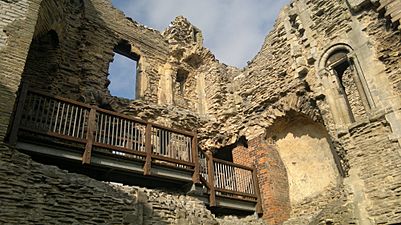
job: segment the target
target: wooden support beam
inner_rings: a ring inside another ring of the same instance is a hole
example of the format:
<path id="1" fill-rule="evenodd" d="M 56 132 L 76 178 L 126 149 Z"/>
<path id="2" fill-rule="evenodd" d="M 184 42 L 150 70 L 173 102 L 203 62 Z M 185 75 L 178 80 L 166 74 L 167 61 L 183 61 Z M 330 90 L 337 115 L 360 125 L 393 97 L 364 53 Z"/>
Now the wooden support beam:
<path id="1" fill-rule="evenodd" d="M 192 138 L 192 146 L 191 151 L 192 149 L 192 159 L 194 164 L 195 162 L 194 173 L 192 179 L 194 184 L 200 183 L 200 163 L 198 155 L 198 146 L 197 137 L 197 133 L 195 132 Z"/>
<path id="2" fill-rule="evenodd" d="M 24 106 L 26 99 L 28 91 L 28 85 L 27 85 L 24 83 L 22 83 L 19 95 L 17 102 L 16 112 L 14 117 L 13 120 L 9 141 L 10 145 L 15 146 L 17 142 L 18 136 L 18 132 L 20 124 L 22 117 Z"/>
<path id="3" fill-rule="evenodd" d="M 257 203 L 255 209 L 257 214 L 263 214 L 262 201 L 260 192 L 258 179 L 257 176 L 257 171 L 255 166 L 252 171 L 254 186 L 255 193 L 257 197 Z"/>
<path id="4" fill-rule="evenodd" d="M 145 136 L 145 142 L 146 160 L 144 166 L 144 175 L 149 175 L 151 174 L 151 170 L 152 152 L 152 146 L 151 139 L 152 125 L 148 123 L 146 127 Z"/>
<path id="5" fill-rule="evenodd" d="M 207 151 L 206 153 L 208 170 L 208 180 L 210 187 L 209 192 L 209 203 L 210 207 L 212 207 L 216 206 L 216 193 L 214 181 L 214 170 L 213 155 L 211 151 Z"/>
<path id="6" fill-rule="evenodd" d="M 82 164 L 90 164 L 91 158 L 91 154 L 93 146 L 94 138 L 94 133 L 96 129 L 96 111 L 95 107 L 92 107 L 89 114 L 88 120 L 86 140 L 85 150 L 83 155 L 82 158 Z"/>

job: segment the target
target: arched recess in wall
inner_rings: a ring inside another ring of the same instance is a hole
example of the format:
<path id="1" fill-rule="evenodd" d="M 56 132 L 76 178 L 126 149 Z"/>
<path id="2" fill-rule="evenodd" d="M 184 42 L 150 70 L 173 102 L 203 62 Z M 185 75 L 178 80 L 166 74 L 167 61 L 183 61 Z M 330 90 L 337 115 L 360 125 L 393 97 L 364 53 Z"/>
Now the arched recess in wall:
<path id="1" fill-rule="evenodd" d="M 320 60 L 319 65 L 319 76 L 322 82 L 327 101 L 330 107 L 333 117 L 333 119 L 337 127 L 342 127 L 365 118 L 371 109 L 375 107 L 375 104 L 371 95 L 364 75 L 363 68 L 361 68 L 358 58 L 351 47 L 345 44 L 336 44 L 325 51 Z"/>
<path id="2" fill-rule="evenodd" d="M 46 33 L 42 34 L 41 36 L 35 37 L 32 41 L 28 54 L 22 77 L 22 82 L 27 83 L 31 88 L 48 92 L 52 92 L 54 88 L 54 78 L 58 72 L 59 68 L 60 46 L 59 36 L 55 30 L 51 30 Z"/>
<path id="3" fill-rule="evenodd" d="M 187 102 L 185 98 L 187 90 L 186 89 L 187 84 L 186 83 L 190 72 L 182 68 L 178 68 L 176 74 L 175 81 L 173 85 L 173 100 L 175 105 L 183 107 L 187 107 Z"/>
<path id="4" fill-rule="evenodd" d="M 292 207 L 306 200 L 325 193 L 329 190 L 336 187 L 340 182 L 341 178 L 340 167 L 331 141 L 329 135 L 324 126 L 301 114 L 294 111 L 290 111 L 283 117 L 277 119 L 267 130 L 266 135 L 268 142 L 273 144 L 277 150 L 283 163 L 284 163 L 287 172 L 289 187 L 289 194 L 290 202 Z"/>

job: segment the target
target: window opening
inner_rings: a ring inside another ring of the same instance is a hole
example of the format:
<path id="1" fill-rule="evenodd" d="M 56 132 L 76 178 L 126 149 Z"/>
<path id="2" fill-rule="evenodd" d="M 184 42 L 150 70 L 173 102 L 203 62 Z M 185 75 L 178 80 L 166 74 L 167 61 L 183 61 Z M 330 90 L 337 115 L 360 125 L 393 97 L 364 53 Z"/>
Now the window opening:
<path id="1" fill-rule="evenodd" d="M 189 72 L 185 70 L 181 69 L 178 69 L 176 77 L 176 86 L 178 86 L 177 90 L 178 90 L 179 95 L 183 96 L 185 92 L 185 83 L 187 79 Z"/>
<path id="2" fill-rule="evenodd" d="M 108 79 L 111 81 L 108 87 L 111 95 L 128 99 L 132 100 L 137 98 L 136 92 L 137 86 L 137 80 L 138 64 L 139 56 L 131 52 L 131 46 L 127 41 L 122 41 L 115 47 L 113 60 L 109 66 L 109 74 Z"/>
<path id="3" fill-rule="evenodd" d="M 337 88 L 339 93 L 342 97 L 345 108 L 348 112 L 350 122 L 354 122 L 358 120 L 363 119 L 366 115 L 366 98 L 365 93 L 362 86 L 360 75 L 357 70 L 354 69 L 351 59 L 348 57 L 349 51 L 341 49 L 331 54 L 328 58 L 326 62 L 326 68 L 329 68 L 336 77 L 337 84 Z"/>

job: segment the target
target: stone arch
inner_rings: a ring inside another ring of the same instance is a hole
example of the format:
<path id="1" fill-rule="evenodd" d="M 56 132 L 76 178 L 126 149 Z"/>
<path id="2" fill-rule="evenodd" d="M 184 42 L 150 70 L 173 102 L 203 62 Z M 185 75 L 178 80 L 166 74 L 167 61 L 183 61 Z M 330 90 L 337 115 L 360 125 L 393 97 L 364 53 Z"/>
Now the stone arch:
<path id="1" fill-rule="evenodd" d="M 64 0 L 45 0 L 41 1 L 32 41 L 30 45 L 22 77 L 22 82 L 28 83 L 30 87 L 39 90 L 55 95 L 61 95 L 75 100 L 79 98 L 81 79 L 80 75 L 82 62 L 80 57 L 81 51 L 80 52 L 81 42 L 76 40 L 81 40 L 82 32 L 81 28 L 82 22 L 80 21 L 84 6 L 83 1 L 79 0 L 68 1 Z"/>
<path id="2" fill-rule="evenodd" d="M 368 89 L 367 83 L 362 69 L 359 63 L 357 55 L 354 52 L 353 48 L 347 44 L 339 43 L 328 48 L 322 55 L 319 62 L 319 76 L 322 82 L 325 96 L 332 112 L 334 122 L 338 127 L 342 127 L 365 118 L 367 114 L 375 105 Z"/>
<path id="3" fill-rule="evenodd" d="M 54 30 L 49 30 L 48 32 L 44 33 L 40 36 L 33 38 L 28 54 L 25 66 L 22 77 L 22 82 L 27 83 L 32 87 L 38 90 L 47 91 L 51 91 L 54 87 L 54 75 L 58 73 L 59 69 L 60 47 L 60 42 L 58 33 Z"/>
<path id="4" fill-rule="evenodd" d="M 290 111 L 283 117 L 278 118 L 266 131 L 266 139 L 277 151 L 284 165 L 287 172 L 289 191 L 289 200 L 293 210 L 299 204 L 307 200 L 323 194 L 329 190 L 338 186 L 341 181 L 341 169 L 337 155 L 336 155 L 328 133 L 323 125 L 314 121 L 308 117 L 295 111 Z"/>

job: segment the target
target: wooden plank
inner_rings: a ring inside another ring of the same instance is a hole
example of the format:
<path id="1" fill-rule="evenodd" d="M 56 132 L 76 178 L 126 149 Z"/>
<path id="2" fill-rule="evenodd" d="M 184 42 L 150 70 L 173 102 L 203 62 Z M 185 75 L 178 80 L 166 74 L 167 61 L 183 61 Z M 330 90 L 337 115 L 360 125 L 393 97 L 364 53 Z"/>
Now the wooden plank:
<path id="1" fill-rule="evenodd" d="M 252 169 L 254 168 L 238 164 L 223 160 L 215 158 L 213 158 L 213 161 L 223 164 L 239 168 L 250 171 L 254 170 Z"/>
<path id="2" fill-rule="evenodd" d="M 193 132 L 166 127 L 162 125 L 157 124 L 145 121 L 141 119 L 136 118 L 119 113 L 95 107 L 96 111 L 101 112 L 106 114 L 133 121 L 143 124 L 150 124 L 155 127 L 168 131 L 175 133 L 184 135 L 192 137 L 194 134 Z M 69 99 L 58 96 L 51 95 L 40 91 L 33 90 L 29 90 L 29 92 L 46 97 L 59 100 L 63 102 L 68 103 L 79 106 L 89 109 L 93 108 L 93 106 Z"/>
<path id="3" fill-rule="evenodd" d="M 152 161 L 152 165 L 157 165 L 161 167 L 170 168 L 175 170 L 179 170 L 191 172 L 193 173 L 194 171 L 193 166 L 192 168 L 178 167 L 175 165 L 171 165 L 171 163 L 162 162 Z M 152 158 L 153 160 L 153 155 Z"/>
<path id="4" fill-rule="evenodd" d="M 152 130 L 152 126 L 151 124 L 147 124 L 145 134 L 145 145 L 146 157 L 146 161 L 144 167 L 144 175 L 150 175 L 151 173 L 151 169 L 152 151 L 151 134 Z"/>
<path id="5" fill-rule="evenodd" d="M 257 199 L 257 195 L 253 194 L 246 193 L 242 192 L 235 191 L 223 188 L 215 188 L 216 193 L 217 192 L 220 192 L 234 195 L 248 197 Z"/>
<path id="6" fill-rule="evenodd" d="M 209 203 L 210 207 L 212 207 L 216 206 L 216 194 L 214 180 L 214 169 L 213 160 L 213 156 L 211 151 L 207 151 L 206 154 L 208 165 L 208 179 L 210 187 L 209 191 L 210 191 L 209 199 Z"/>
<path id="7" fill-rule="evenodd" d="M 257 171 L 255 167 L 254 166 L 252 173 L 253 177 L 253 181 L 255 193 L 257 197 L 256 213 L 261 214 L 263 213 L 262 202 L 259 186 L 259 184 L 257 176 Z"/>
<path id="8" fill-rule="evenodd" d="M 230 196 L 222 195 L 218 195 L 218 198 L 230 199 L 242 201 L 256 203 L 257 205 L 257 201 L 254 197 L 254 199 L 248 198 L 244 196 Z"/>
<path id="9" fill-rule="evenodd" d="M 22 83 L 17 103 L 16 112 L 14 117 L 13 120 L 9 141 L 10 145 L 15 146 L 17 142 L 18 136 L 18 132 L 24 108 L 25 101 L 27 96 L 28 88 L 28 86 L 24 83 Z"/>
<path id="10" fill-rule="evenodd" d="M 200 162 L 198 156 L 198 149 L 197 134 L 195 133 L 192 138 L 192 144 L 191 142 L 192 149 L 191 147 L 192 155 L 192 159 L 193 163 L 195 163 L 194 173 L 192 179 L 194 184 L 195 183 L 200 183 Z"/>
<path id="11" fill-rule="evenodd" d="M 145 125 L 148 123 L 146 121 L 138 118 L 136 118 L 132 116 L 125 115 L 121 113 L 111 111 L 99 108 L 96 108 L 97 111 L 107 115 L 121 118 L 126 119 L 130 121 L 132 121 Z"/>
<path id="12" fill-rule="evenodd" d="M 147 123 L 151 124 L 154 127 L 160 129 L 171 132 L 178 134 L 180 134 L 191 137 L 194 135 L 194 132 L 193 132 L 182 130 L 177 129 L 168 127 L 161 125 L 149 122 Z"/>
<path id="13" fill-rule="evenodd" d="M 91 105 L 85 104 L 81 102 L 80 102 L 70 99 L 58 96 L 48 94 L 40 91 L 29 89 L 28 92 L 31 93 L 45 97 L 52 98 L 50 99 L 55 99 L 63 102 L 75 105 L 88 109 L 94 108 Z"/>
<path id="14" fill-rule="evenodd" d="M 152 154 L 152 159 L 156 159 L 167 162 L 172 163 L 184 165 L 188 166 L 195 167 L 195 163 L 190 162 L 176 159 L 160 155 L 158 155 Z"/>
<path id="15" fill-rule="evenodd" d="M 26 131 L 31 133 L 36 134 L 52 137 L 60 139 L 63 139 L 68 141 L 72 141 L 74 142 L 86 144 L 86 140 L 84 139 L 77 138 L 60 134 L 55 132 L 47 131 L 49 132 L 39 131 L 40 130 L 24 127 L 20 127 L 20 130 Z"/>
<path id="16" fill-rule="evenodd" d="M 136 155 L 145 157 L 146 155 L 146 153 L 145 152 L 137 151 L 129 149 L 123 147 L 115 146 L 107 144 L 96 142 L 95 143 L 94 141 L 93 146 L 102 148 L 110 150 L 120 151 L 126 153 Z"/>
<path id="17" fill-rule="evenodd" d="M 88 125 L 86 142 L 85 151 L 82 157 L 82 163 L 85 164 L 90 164 L 91 158 L 91 154 L 93 146 L 94 138 L 94 134 L 96 127 L 96 110 L 93 106 L 93 108 L 91 108 L 88 119 Z"/>

